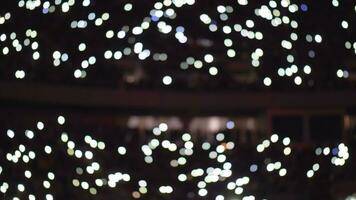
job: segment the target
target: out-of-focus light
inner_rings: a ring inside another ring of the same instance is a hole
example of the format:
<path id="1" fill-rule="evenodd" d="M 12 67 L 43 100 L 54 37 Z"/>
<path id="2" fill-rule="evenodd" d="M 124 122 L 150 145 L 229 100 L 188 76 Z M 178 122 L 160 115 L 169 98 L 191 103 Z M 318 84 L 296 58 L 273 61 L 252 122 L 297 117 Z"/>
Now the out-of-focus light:
<path id="1" fill-rule="evenodd" d="M 210 75 L 214 76 L 218 74 L 218 69 L 215 67 L 210 67 L 209 70 Z"/>
<path id="2" fill-rule="evenodd" d="M 265 77 L 263 81 L 264 85 L 266 86 L 270 86 L 272 84 L 272 80 L 268 77 Z"/>
<path id="3" fill-rule="evenodd" d="M 65 118 L 63 116 L 59 116 L 57 119 L 58 124 L 63 125 L 65 122 Z"/>
<path id="4" fill-rule="evenodd" d="M 170 85 L 172 82 L 172 78 L 169 76 L 164 76 L 162 80 L 163 84 L 166 85 Z"/>

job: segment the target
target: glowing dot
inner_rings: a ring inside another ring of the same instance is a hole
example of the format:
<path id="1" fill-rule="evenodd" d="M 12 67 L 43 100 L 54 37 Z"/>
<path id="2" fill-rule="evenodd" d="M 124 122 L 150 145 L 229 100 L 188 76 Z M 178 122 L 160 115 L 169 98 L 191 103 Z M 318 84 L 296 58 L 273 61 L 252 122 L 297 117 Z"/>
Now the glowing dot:
<path id="1" fill-rule="evenodd" d="M 165 123 L 160 123 L 159 125 L 159 129 L 163 132 L 164 132 L 168 130 L 168 125 Z"/>
<path id="2" fill-rule="evenodd" d="M 288 146 L 289 145 L 291 141 L 290 142 L 290 138 L 287 137 L 282 140 L 284 141 L 282 141 L 285 146 Z"/>
<path id="3" fill-rule="evenodd" d="M 227 52 L 228 57 L 230 57 L 231 58 L 236 56 L 236 54 L 235 50 L 231 49 L 230 48 Z"/>
<path id="4" fill-rule="evenodd" d="M 286 175 L 287 174 L 287 170 L 283 168 L 284 169 L 280 169 L 279 171 L 279 175 L 282 177 Z"/>
<path id="5" fill-rule="evenodd" d="M 17 186 L 17 188 L 20 192 L 24 192 L 25 188 L 24 185 L 20 184 Z"/>
<path id="6" fill-rule="evenodd" d="M 46 194 L 46 200 L 53 200 L 53 196 L 50 194 Z"/>
<path id="7" fill-rule="evenodd" d="M 272 80 L 268 77 L 264 78 L 263 82 L 265 86 L 270 86 L 272 84 Z"/>
<path id="8" fill-rule="evenodd" d="M 117 37 L 120 39 L 123 39 L 126 35 L 125 31 L 120 31 L 117 33 Z"/>
<path id="9" fill-rule="evenodd" d="M 313 170 L 309 170 L 307 173 L 307 177 L 310 178 L 312 178 L 314 175 L 314 171 Z"/>
<path id="10" fill-rule="evenodd" d="M 201 14 L 203 15 L 200 15 L 200 19 L 203 23 L 208 24 L 212 23 L 211 22 L 211 20 L 209 16 L 205 14 Z"/>
<path id="11" fill-rule="evenodd" d="M 301 6 L 300 6 L 302 11 L 306 12 L 308 10 L 308 6 L 305 4 L 301 4 Z"/>
<path id="12" fill-rule="evenodd" d="M 246 22 L 246 26 L 249 28 L 253 28 L 254 26 L 254 22 L 251 20 L 247 20 Z"/>
<path id="13" fill-rule="evenodd" d="M 320 167 L 321 166 L 317 163 L 315 164 L 314 164 L 312 168 L 313 168 L 314 171 L 318 171 Z"/>
<path id="14" fill-rule="evenodd" d="M 110 17 L 109 13 L 103 13 L 101 18 L 105 21 L 109 19 Z"/>
<path id="15" fill-rule="evenodd" d="M 172 78 L 169 76 L 164 76 L 162 80 L 163 84 L 166 85 L 170 85 L 172 82 Z"/>
<path id="16" fill-rule="evenodd" d="M 135 27 L 132 29 L 132 33 L 135 35 L 138 35 L 142 33 L 143 31 L 144 30 L 140 27 Z M 169 32 L 168 29 L 167 31 Z"/>
<path id="17" fill-rule="evenodd" d="M 305 65 L 304 68 L 304 73 L 306 74 L 310 74 L 311 72 L 311 67 L 309 65 Z"/>
<path id="18" fill-rule="evenodd" d="M 82 71 L 78 69 L 77 68 L 74 72 L 74 77 L 76 78 L 80 78 L 82 75 Z"/>
<path id="19" fill-rule="evenodd" d="M 343 76 L 344 78 L 348 78 L 349 76 L 349 72 L 346 70 L 343 71 Z"/>
<path id="20" fill-rule="evenodd" d="M 25 72 L 22 70 L 17 70 L 15 73 L 15 77 L 19 79 L 23 79 L 25 76 Z"/>
<path id="21" fill-rule="evenodd" d="M 342 28 L 347 29 L 349 25 L 347 21 L 343 20 L 341 24 L 342 26 Z"/>
<path id="22" fill-rule="evenodd" d="M 104 57 L 105 59 L 109 59 L 112 58 L 113 54 L 112 51 L 108 50 L 106 52 L 105 50 Z"/>
<path id="23" fill-rule="evenodd" d="M 285 74 L 285 70 L 283 68 L 279 68 L 277 72 L 279 76 L 283 77 Z"/>
<path id="24" fill-rule="evenodd" d="M 276 143 L 278 141 L 279 137 L 277 134 L 273 134 L 271 137 L 271 142 Z"/>
<path id="25" fill-rule="evenodd" d="M 32 173 L 30 171 L 26 170 L 25 173 L 25 177 L 29 179 L 30 177 L 31 179 Z"/>
<path id="26" fill-rule="evenodd" d="M 290 147 L 286 147 L 283 152 L 285 152 L 283 153 L 287 156 L 291 154 L 291 148 Z"/>
<path id="27" fill-rule="evenodd" d="M 232 29 L 230 28 L 232 27 L 226 26 L 223 27 L 223 31 L 226 35 L 227 34 L 231 33 Z"/>
<path id="28" fill-rule="evenodd" d="M 218 74 L 218 69 L 216 67 L 213 67 L 209 68 L 209 73 L 213 76 L 214 76 Z"/>
<path id="29" fill-rule="evenodd" d="M 121 51 L 116 51 L 114 54 L 114 59 L 118 60 L 122 58 L 122 54 Z"/>
<path id="30" fill-rule="evenodd" d="M 45 146 L 45 149 L 44 149 L 47 154 L 50 154 L 52 152 L 52 148 L 49 146 Z"/>
<path id="31" fill-rule="evenodd" d="M 91 56 L 88 61 L 90 65 L 92 65 L 96 63 L 96 58 L 93 56 Z"/>
<path id="32" fill-rule="evenodd" d="M 295 77 L 294 81 L 296 85 L 300 85 L 302 82 L 302 80 L 300 76 L 296 76 L 298 77 Z"/>
<path id="33" fill-rule="evenodd" d="M 125 155 L 126 153 L 126 148 L 124 147 L 119 147 L 118 149 L 118 153 L 121 155 Z"/>
<path id="34" fill-rule="evenodd" d="M 327 147 L 323 149 L 323 154 L 325 155 L 329 155 L 330 153 L 330 149 L 331 148 Z"/>
<path id="35" fill-rule="evenodd" d="M 178 176 L 178 180 L 182 182 L 186 181 L 187 180 L 187 176 L 185 174 L 181 174 Z"/>
<path id="36" fill-rule="evenodd" d="M 57 119 L 58 124 L 63 125 L 65 122 L 65 118 L 63 116 L 59 116 Z"/>
<path id="37" fill-rule="evenodd" d="M 200 189 L 198 192 L 199 196 L 203 196 L 202 197 L 207 195 L 208 191 L 205 189 Z"/>
<path id="38" fill-rule="evenodd" d="M 134 6 L 130 3 L 128 3 L 124 5 L 124 10 L 127 11 L 131 11 L 133 7 Z"/>
<path id="39" fill-rule="evenodd" d="M 204 58 L 205 62 L 209 63 L 213 62 L 214 58 L 211 54 L 208 54 L 204 56 Z"/>
<path id="40" fill-rule="evenodd" d="M 142 196 L 141 195 L 139 192 L 135 191 L 133 192 L 132 193 L 132 197 L 136 199 L 138 199 Z"/>
<path id="41" fill-rule="evenodd" d="M 314 36 L 316 37 L 314 38 L 317 43 L 321 43 L 322 41 L 322 37 L 318 34 Z"/>
<path id="42" fill-rule="evenodd" d="M 86 49 L 86 44 L 84 43 L 80 43 L 78 47 L 78 50 L 81 51 L 85 51 Z"/>
<path id="43" fill-rule="evenodd" d="M 33 53 L 33 58 L 34 60 L 38 60 L 40 57 L 39 51 L 38 53 L 37 51 Z"/>
<path id="44" fill-rule="evenodd" d="M 248 0 L 238 0 L 238 3 L 241 5 L 247 5 L 248 4 Z"/>
<path id="45" fill-rule="evenodd" d="M 58 51 L 55 51 L 53 54 L 53 58 L 56 59 L 60 59 L 61 55 L 62 54 Z"/>
<path id="46" fill-rule="evenodd" d="M 345 75 L 344 74 L 343 70 L 340 69 L 336 71 L 338 72 L 336 73 L 339 78 L 341 78 Z"/>

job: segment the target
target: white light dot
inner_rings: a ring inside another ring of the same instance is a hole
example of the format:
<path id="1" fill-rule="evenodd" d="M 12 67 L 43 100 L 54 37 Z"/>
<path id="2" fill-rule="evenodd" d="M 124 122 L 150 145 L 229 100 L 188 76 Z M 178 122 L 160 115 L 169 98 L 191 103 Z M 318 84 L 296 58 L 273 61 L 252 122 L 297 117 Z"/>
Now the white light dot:
<path id="1" fill-rule="evenodd" d="M 202 197 L 207 195 L 208 191 L 205 189 L 200 189 L 198 192 L 199 196 L 203 196 Z"/>
<path id="2" fill-rule="evenodd" d="M 112 51 L 108 50 L 106 52 L 105 50 L 104 57 L 105 59 L 109 59 L 112 58 L 113 54 Z"/>
<path id="3" fill-rule="evenodd" d="M 135 27 L 132 29 L 132 33 L 135 35 L 138 35 L 143 33 L 143 29 L 140 27 Z M 164 30 L 165 31 L 170 32 L 170 29 L 166 30 L 165 28 Z M 164 27 L 166 28 L 167 26 Z"/>
<path id="4" fill-rule="evenodd" d="M 53 196 L 50 194 L 46 194 L 46 200 L 53 200 Z"/>
<path id="5" fill-rule="evenodd" d="M 40 121 L 37 123 L 37 127 L 39 130 L 43 130 L 44 126 L 44 123 Z"/>
<path id="6" fill-rule="evenodd" d="M 38 60 L 40 57 L 39 51 L 38 53 L 37 51 L 33 53 L 33 58 L 34 60 Z"/>
<path id="7" fill-rule="evenodd" d="M 53 149 L 49 146 L 45 146 L 45 151 L 47 154 L 51 154 L 52 150 Z"/>
<path id="8" fill-rule="evenodd" d="M 336 74 L 337 74 L 338 77 L 341 78 L 345 75 L 344 74 L 343 70 L 339 69 Z"/>
<path id="9" fill-rule="evenodd" d="M 122 54 L 121 51 L 116 51 L 114 54 L 114 59 L 118 60 L 122 58 Z"/>
<path id="10" fill-rule="evenodd" d="M 29 179 L 30 177 L 31 179 L 32 173 L 30 171 L 26 170 L 25 173 L 25 177 Z"/>
<path id="11" fill-rule="evenodd" d="M 61 55 L 62 54 L 58 51 L 55 51 L 53 54 L 53 58 L 56 59 L 60 59 Z"/>
<path id="12" fill-rule="evenodd" d="M 342 28 L 347 29 L 349 25 L 347 21 L 343 20 L 341 24 L 342 26 Z"/>
<path id="13" fill-rule="evenodd" d="M 315 36 L 315 40 L 317 43 L 321 43 L 322 41 L 322 37 L 318 34 L 316 35 Z"/>
<path id="14" fill-rule="evenodd" d="M 290 138 L 287 137 L 282 140 L 284 141 L 282 141 L 285 146 L 288 146 L 289 145 L 291 141 Z"/>
<path id="15" fill-rule="evenodd" d="M 163 84 L 166 85 L 170 85 L 172 82 L 172 78 L 169 76 L 164 76 L 162 80 Z"/>
<path id="16" fill-rule="evenodd" d="M 296 85 L 300 85 L 302 82 L 302 80 L 300 76 L 296 76 L 298 77 L 295 77 L 294 81 Z"/>
<path id="17" fill-rule="evenodd" d="M 115 33 L 111 30 L 110 30 L 106 32 L 106 38 L 113 38 L 114 34 Z"/>
<path id="18" fill-rule="evenodd" d="M 122 39 L 126 36 L 126 32 L 124 31 L 120 31 L 117 33 L 117 37 L 120 39 Z"/>
<path id="19" fill-rule="evenodd" d="M 278 71 L 278 75 L 282 77 L 283 76 L 284 76 L 286 72 L 285 71 L 283 68 L 279 68 Z"/>
<path id="20" fill-rule="evenodd" d="M 291 153 L 291 148 L 289 147 L 284 148 L 284 151 L 283 151 L 286 156 L 290 155 Z"/>
<path id="21" fill-rule="evenodd" d="M 85 51 L 86 49 L 86 44 L 84 43 L 80 43 L 78 47 L 78 50 L 81 51 Z"/>
<path id="22" fill-rule="evenodd" d="M 63 125 L 65 122 L 65 118 L 63 116 L 59 116 L 57 119 L 58 124 Z"/>
<path id="23" fill-rule="evenodd" d="M 131 11 L 133 7 L 131 3 L 128 3 L 124 5 L 124 10 L 127 11 Z"/>
<path id="24" fill-rule="evenodd" d="M 230 48 L 227 52 L 228 57 L 230 57 L 231 58 L 236 56 L 236 54 L 235 50 L 231 49 Z"/>
<path id="25" fill-rule="evenodd" d="M 80 78 L 82 75 L 82 71 L 78 69 L 77 68 L 74 72 L 74 77 L 76 78 Z"/>
<path id="26" fill-rule="evenodd" d="M 253 28 L 254 26 L 254 22 L 251 20 L 247 20 L 246 22 L 246 26 L 249 28 Z"/>
<path id="27" fill-rule="evenodd" d="M 279 137 L 277 134 L 273 134 L 271 137 L 271 142 L 276 143 L 278 141 Z"/>
<path id="28" fill-rule="evenodd" d="M 15 73 L 15 77 L 19 79 L 23 79 L 25 76 L 26 75 L 24 71 L 22 70 L 17 70 Z"/>
<path id="29" fill-rule="evenodd" d="M 208 54 L 204 56 L 204 58 L 205 62 L 209 63 L 213 62 L 214 58 L 211 54 Z"/>
<path id="30" fill-rule="evenodd" d="M 17 186 L 17 188 L 20 192 L 24 192 L 25 188 L 24 185 L 20 184 Z"/>
<path id="31" fill-rule="evenodd" d="M 268 77 L 266 77 L 263 81 L 265 86 L 270 86 L 272 84 L 272 80 Z"/>
<path id="32" fill-rule="evenodd" d="M 121 146 L 122 147 L 118 147 L 118 153 L 121 155 L 125 155 L 126 153 L 126 148 Z"/>
<path id="33" fill-rule="evenodd" d="M 159 125 L 159 129 L 163 132 L 164 132 L 168 130 L 168 125 L 165 123 L 160 123 Z"/>
<path id="34" fill-rule="evenodd" d="M 279 175 L 283 177 L 284 176 L 287 174 L 287 170 L 283 168 L 284 169 L 280 169 L 279 171 Z"/>
<path id="35" fill-rule="evenodd" d="M 218 69 L 215 67 L 210 67 L 209 69 L 209 73 L 213 76 L 214 76 L 218 74 Z"/>
<path id="36" fill-rule="evenodd" d="M 311 67 L 309 65 L 305 65 L 304 70 L 305 75 L 306 74 L 310 74 L 311 72 Z"/>
<path id="37" fill-rule="evenodd" d="M 313 170 L 309 170 L 307 173 L 307 177 L 310 178 L 314 176 L 314 171 Z"/>

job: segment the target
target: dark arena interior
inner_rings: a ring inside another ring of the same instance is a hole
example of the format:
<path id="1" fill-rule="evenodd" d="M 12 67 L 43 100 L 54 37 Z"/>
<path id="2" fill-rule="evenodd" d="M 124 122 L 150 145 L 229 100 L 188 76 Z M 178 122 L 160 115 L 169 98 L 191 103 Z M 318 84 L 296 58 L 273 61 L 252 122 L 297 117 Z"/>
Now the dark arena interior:
<path id="1" fill-rule="evenodd" d="M 0 7 L 0 200 L 174 200 L 356 200 L 356 113 L 356 0 L 105 0 L 3 0 Z"/>

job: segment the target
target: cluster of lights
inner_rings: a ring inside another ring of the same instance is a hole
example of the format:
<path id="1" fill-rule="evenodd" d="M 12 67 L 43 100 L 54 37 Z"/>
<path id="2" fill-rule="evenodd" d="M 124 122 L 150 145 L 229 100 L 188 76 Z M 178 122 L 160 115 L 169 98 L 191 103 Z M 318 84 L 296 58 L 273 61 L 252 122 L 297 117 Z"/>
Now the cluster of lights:
<path id="1" fill-rule="evenodd" d="M 346 70 L 338 69 L 336 73 L 337 77 L 340 78 L 348 78 L 349 76 L 349 72 Z"/>
<path id="2" fill-rule="evenodd" d="M 277 1 L 273 0 L 256 5 L 245 0 L 239 0 L 229 5 L 218 4 L 215 11 L 211 12 L 204 11 L 198 12 L 198 20 L 213 34 L 223 35 L 222 43 L 225 48 L 226 58 L 224 58 L 213 48 L 218 41 L 210 41 L 205 38 L 205 54 L 200 60 L 193 57 L 200 57 L 192 54 L 186 60 L 182 60 L 177 64 L 180 69 L 187 70 L 191 64 L 196 69 L 207 68 L 206 72 L 211 76 L 217 76 L 224 65 L 220 62 L 231 59 L 237 59 L 240 49 L 240 43 L 236 38 L 236 34 L 240 39 L 254 41 L 260 46 L 251 52 L 251 66 L 255 68 L 265 66 L 265 58 L 269 53 L 263 46 L 268 34 L 267 30 L 260 30 L 260 24 L 267 22 L 267 25 L 276 30 L 280 27 L 288 27 L 289 31 L 286 37 L 278 38 L 280 44 L 279 55 L 285 56 L 286 61 L 283 66 L 277 67 L 277 74 L 269 73 L 264 75 L 263 83 L 266 87 L 271 86 L 276 76 L 290 78 L 295 85 L 303 85 L 305 77 L 313 72 L 312 67 L 313 63 L 307 63 L 303 60 L 299 60 L 304 52 L 311 60 L 317 56 L 317 51 L 311 48 L 301 52 L 296 49 L 301 41 L 312 46 L 319 46 L 328 40 L 322 32 L 316 33 L 312 31 L 305 33 L 300 33 L 300 23 L 294 15 L 298 12 L 302 14 L 309 11 L 309 6 L 304 3 L 298 4 L 288 0 Z M 195 43 L 195 38 L 191 34 L 192 30 L 187 28 L 190 24 L 179 25 L 175 22 L 181 14 L 181 9 L 190 9 L 195 8 L 196 0 L 168 0 L 156 1 L 151 9 L 138 21 L 126 21 L 127 25 L 120 23 L 120 28 L 103 26 L 106 24 L 111 24 L 114 19 L 110 12 L 93 12 L 88 10 L 96 6 L 89 0 L 85 0 L 78 2 L 74 0 L 57 0 L 53 1 L 31 0 L 19 0 L 17 6 L 33 11 L 40 9 L 44 15 L 59 12 L 64 16 L 78 5 L 87 12 L 87 17 L 79 17 L 70 21 L 69 25 L 71 29 L 93 29 L 93 25 L 104 31 L 103 38 L 96 38 L 114 42 L 118 40 L 126 43 L 118 49 L 112 49 L 108 48 L 102 52 L 89 55 L 88 47 L 92 48 L 93 44 L 80 41 L 78 48 L 79 52 L 77 56 L 61 53 L 57 50 L 53 50 L 53 66 L 57 67 L 73 58 L 70 63 L 81 61 L 76 65 L 82 67 L 73 69 L 74 78 L 83 79 L 87 77 L 87 67 L 96 64 L 96 59 L 103 57 L 108 61 L 112 59 L 119 60 L 129 56 L 136 56 L 138 60 L 151 60 L 167 63 L 170 59 L 177 60 L 178 56 L 173 56 L 153 48 L 144 37 L 147 32 L 155 31 L 164 38 L 172 36 L 178 41 L 177 45 L 184 45 Z M 25 32 L 27 37 L 23 42 L 16 38 L 16 32 L 1 33 L 0 44 L 6 44 L 6 39 L 10 34 L 12 41 L 12 45 L 18 52 L 23 50 L 23 46 L 31 46 L 33 61 L 40 60 L 39 41 L 33 41 L 39 33 L 34 30 L 29 29 Z M 242 9 L 253 6 L 253 13 L 238 23 L 231 19 Z M 352 27 L 351 19 L 341 18 L 338 27 L 345 31 L 350 31 Z M 347 50 L 352 50 L 356 56 L 356 42 L 350 39 L 342 42 Z M 136 5 L 132 3 L 124 3 L 122 7 L 122 12 L 129 14 L 135 10 Z M 0 15 L 0 26 L 13 18 L 11 12 Z M 162 85 L 171 85 L 175 77 L 162 75 Z M 336 75 L 340 78 L 349 78 L 349 70 L 338 69 Z M 24 79 L 26 69 L 19 69 L 15 73 L 15 78 Z M 11 48 L 7 45 L 0 48 L 3 54 L 8 55 Z M 333 0 L 332 5 L 336 8 L 340 7 L 338 0 Z M 68 49 L 67 52 L 73 52 L 73 49 Z M 84 58 L 76 58 L 85 54 Z M 151 46 L 152 49 L 146 48 Z"/>
<path id="3" fill-rule="evenodd" d="M 338 146 L 333 148 L 329 147 L 325 147 L 323 148 L 319 147 L 315 149 L 315 155 L 320 156 L 324 156 L 329 157 L 331 154 L 331 164 L 335 166 L 344 166 L 349 158 L 348 148 L 344 143 L 340 143 Z M 315 163 L 312 167 L 311 169 L 306 172 L 306 176 L 311 179 L 320 168 L 320 164 L 319 163 Z"/>
<path id="4" fill-rule="evenodd" d="M 5 23 L 5 22 L 11 18 L 11 14 L 9 12 L 7 13 L 3 16 L 0 15 L 0 25 Z"/>
<path id="5" fill-rule="evenodd" d="M 154 158 L 159 148 L 169 152 L 177 157 L 169 162 L 172 170 L 179 169 L 176 179 L 177 183 L 196 183 L 196 194 L 202 197 L 209 195 L 209 185 L 220 184 L 226 185 L 226 190 L 214 197 L 218 200 L 223 200 L 233 195 L 242 199 L 255 199 L 255 194 L 249 194 L 246 189 L 253 179 L 248 173 L 243 176 L 236 176 L 233 165 L 229 158 L 230 152 L 235 150 L 236 146 L 234 142 L 228 140 L 224 133 L 217 133 L 214 142 L 205 142 L 200 146 L 195 143 L 191 134 L 187 133 L 182 134 L 180 139 L 173 141 L 166 139 L 169 128 L 166 123 L 161 123 L 152 129 L 154 137 L 140 147 L 146 166 L 155 165 Z M 15 150 L 9 151 L 6 155 L 7 164 L 24 165 L 24 178 L 30 180 L 36 175 L 30 164 L 35 163 L 44 156 L 51 156 L 58 153 L 64 147 L 67 156 L 81 163 L 73 168 L 76 176 L 70 177 L 71 185 L 75 188 L 79 188 L 93 195 L 98 195 L 102 188 L 118 188 L 137 180 L 138 189 L 128 193 L 135 199 L 139 199 L 150 191 L 157 192 L 163 196 L 173 195 L 176 191 L 174 182 L 154 183 L 145 177 L 137 177 L 122 170 L 106 170 L 104 165 L 100 161 L 99 153 L 111 153 L 104 141 L 99 140 L 88 134 L 83 137 L 83 144 L 64 131 L 59 135 L 60 146 L 50 142 L 44 145 L 43 149 L 39 151 L 34 151 L 32 145 L 19 144 Z M 275 172 L 281 177 L 287 176 L 288 166 L 285 161 L 292 151 L 290 138 L 286 137 L 281 140 L 278 134 L 273 134 L 270 138 L 263 141 L 255 147 L 259 154 L 264 153 L 274 146 L 282 147 L 282 151 L 285 158 L 279 161 L 274 161 L 266 156 L 264 164 L 249 164 L 249 171 L 253 173 L 265 169 L 267 173 Z M 331 163 L 336 166 L 344 166 L 349 156 L 348 147 L 342 143 L 332 149 L 330 147 L 316 148 L 315 153 L 318 156 L 322 155 L 327 156 L 332 155 Z M 50 193 L 51 188 L 58 184 L 56 180 L 57 176 L 55 171 L 49 169 L 46 173 L 46 178 L 42 180 L 42 187 L 48 192 L 45 196 L 45 200 L 51 200 L 55 198 L 55 193 Z M 207 153 L 209 157 L 216 165 L 191 168 L 190 164 L 191 158 L 196 152 L 201 150 Z M 28 193 L 30 199 L 39 198 L 29 191 L 25 183 L 1 182 L 0 192 L 7 194 L 14 186 L 19 193 Z M 44 134 L 40 132 L 46 130 L 44 122 L 39 121 L 36 126 L 39 132 L 26 130 L 24 134 L 27 140 L 32 140 Z M 314 163 L 306 173 L 306 178 L 312 178 L 321 167 L 319 163 Z M 116 150 L 119 155 L 118 160 L 129 156 L 126 147 L 117 145 Z M 5 134 L 10 140 L 17 142 L 16 137 L 23 137 L 10 129 Z M 64 126 L 66 122 L 65 116 L 58 116 L 57 120 L 58 126 Z M 228 129 L 234 129 L 234 121 L 227 121 Z M 0 167 L 0 176 L 5 173 L 7 168 Z M 91 179 L 85 179 L 84 174 Z M 14 195 L 13 199 L 19 198 Z M 228 195 L 230 190 L 232 194 Z"/>
<path id="6" fill-rule="evenodd" d="M 56 67 L 60 65 L 62 61 L 63 62 L 66 62 L 68 59 L 68 55 L 67 53 L 63 53 L 62 55 L 62 53 L 58 51 L 54 51 L 52 57 L 53 55 L 54 62 L 53 60 L 53 65 Z"/>

